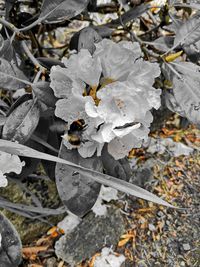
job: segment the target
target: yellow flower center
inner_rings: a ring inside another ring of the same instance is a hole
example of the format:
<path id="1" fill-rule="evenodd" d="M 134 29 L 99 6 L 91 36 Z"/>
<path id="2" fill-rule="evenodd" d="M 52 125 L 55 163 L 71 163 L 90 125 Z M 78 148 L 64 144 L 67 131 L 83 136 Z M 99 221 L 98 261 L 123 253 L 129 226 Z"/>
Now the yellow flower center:
<path id="1" fill-rule="evenodd" d="M 97 92 L 103 88 L 107 85 L 112 83 L 116 81 L 111 78 L 101 78 L 99 85 L 91 86 L 90 86 L 88 91 L 87 88 L 84 89 L 83 96 L 88 96 L 88 95 L 92 97 L 97 107 L 100 101 L 101 101 L 97 96 Z"/>

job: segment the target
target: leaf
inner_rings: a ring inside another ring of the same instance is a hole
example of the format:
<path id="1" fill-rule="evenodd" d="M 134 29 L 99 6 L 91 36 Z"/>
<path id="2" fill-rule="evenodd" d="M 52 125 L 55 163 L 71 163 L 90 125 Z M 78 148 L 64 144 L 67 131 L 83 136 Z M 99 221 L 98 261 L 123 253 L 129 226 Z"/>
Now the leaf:
<path id="1" fill-rule="evenodd" d="M 175 98 L 182 111 L 184 112 L 187 119 L 191 122 L 196 124 L 200 124 L 200 89 L 199 91 L 200 83 L 200 77 L 199 75 L 200 71 L 200 67 L 190 62 L 175 62 L 169 64 L 175 69 L 176 75 L 174 75 L 173 82 L 174 90 L 173 88 L 174 96 Z"/>
<path id="2" fill-rule="evenodd" d="M 88 177 L 88 175 L 82 174 L 78 172 L 75 172 L 74 168 L 63 164 L 57 163 L 55 172 L 56 178 L 56 183 L 59 194 L 62 201 L 69 211 L 76 215 L 81 217 L 85 215 L 92 208 L 96 201 L 100 191 L 100 184 L 96 182 L 92 179 Z M 61 145 L 59 156 L 65 159 L 82 166 L 87 168 L 101 172 L 103 171 L 102 163 L 99 157 L 95 156 L 85 159 L 81 157 L 77 150 L 74 149 L 72 150 L 67 149 L 63 143 Z"/>
<path id="3" fill-rule="evenodd" d="M 132 8 L 126 12 L 121 16 L 115 20 L 113 20 L 105 25 L 106 26 L 113 27 L 117 27 L 125 24 L 130 21 L 135 19 L 140 16 L 145 12 L 149 10 L 151 7 L 151 5 L 147 4 L 142 4 L 133 8 Z"/>
<path id="4" fill-rule="evenodd" d="M 24 102 L 15 109 L 8 117 L 4 125 L 2 134 L 2 138 L 9 140 L 12 140 L 17 141 L 20 143 L 25 143 L 30 137 L 33 132 L 37 126 L 39 120 L 40 114 L 40 110 L 38 104 L 35 100 L 29 100 Z"/>
<path id="5" fill-rule="evenodd" d="M 21 88 L 24 87 L 24 83 L 21 81 L 17 78 L 25 80 L 27 79 L 21 70 L 17 68 L 17 66 L 13 63 L 8 62 L 6 59 L 2 58 L 0 58 L 0 80 L 1 88 L 11 90 L 16 90 Z"/>
<path id="6" fill-rule="evenodd" d="M 102 151 L 101 157 L 104 169 L 105 169 L 105 173 L 112 176 L 116 177 L 123 180 L 129 181 L 131 175 L 130 174 L 128 178 L 127 176 L 126 169 L 130 168 L 130 166 L 126 166 L 126 168 L 123 168 L 123 166 L 121 162 L 116 160 L 108 153 L 107 149 L 107 145 L 104 145 L 104 147 Z"/>
<path id="7" fill-rule="evenodd" d="M 75 0 L 77 1 L 71 0 L 43 0 L 43 4 L 42 4 L 40 17 L 39 18 L 44 21 L 42 22 L 49 23 L 56 23 L 60 22 L 64 20 L 68 20 L 76 16 L 82 12 L 86 7 L 89 1 L 87 0 Z"/>
<path id="8" fill-rule="evenodd" d="M 0 114 L 0 126 L 4 125 L 6 120 L 6 117 Z"/>
<path id="9" fill-rule="evenodd" d="M 0 234 L 1 238 L 0 247 L 0 262 L 2 267 L 6 266 L 7 267 L 19 266 L 20 263 L 22 259 L 21 254 L 22 246 L 19 235 L 18 234 L 16 230 L 9 220 L 1 213 L 0 214 Z"/>
<path id="10" fill-rule="evenodd" d="M 54 161 L 53 163 L 48 161 L 42 160 L 42 164 L 44 168 L 46 173 L 49 177 L 50 179 L 55 180 L 55 170 L 56 164 Z M 48 138 L 47 140 L 48 144 L 52 146 L 57 150 L 59 151 L 60 144 L 59 143 L 61 142 L 59 142 L 57 133 L 55 131 L 51 131 L 50 126 L 49 128 L 50 130 L 48 134 Z M 54 155 L 54 156 L 58 156 L 58 153 L 51 151 L 50 150 L 46 148 L 45 151 L 46 153 L 50 153 Z M 54 119 L 52 117 L 51 122 L 51 126 L 54 122 Z"/>
<path id="11" fill-rule="evenodd" d="M 5 59 L 10 62 L 12 60 L 13 56 L 13 47 L 10 40 L 8 39 L 3 42 L 3 47 L 0 48 L 0 57 Z"/>
<path id="12" fill-rule="evenodd" d="M 50 86 L 50 82 L 42 81 L 35 83 L 32 86 L 34 92 L 38 100 L 38 101 L 42 102 L 49 107 L 55 107 L 55 104 L 58 99 L 55 96 L 51 87 Z"/>
<path id="13" fill-rule="evenodd" d="M 181 116 L 184 117 L 186 116 L 184 111 L 181 108 L 177 102 L 176 97 L 175 99 L 174 94 L 166 91 L 164 95 L 165 101 L 167 108 L 173 112 L 177 113 Z"/>
<path id="14" fill-rule="evenodd" d="M 170 49 L 173 45 L 174 41 L 174 37 L 172 36 L 164 36 L 160 37 L 154 41 L 152 42 L 146 42 L 150 45 L 152 45 L 157 49 L 161 51 L 164 51 L 165 52 L 169 50 L 169 47 Z"/>
<path id="15" fill-rule="evenodd" d="M 184 46 L 184 49 L 183 49 L 190 61 L 194 63 L 198 63 L 198 62 L 200 59 L 200 52 L 199 54 L 200 48 L 200 41 L 196 42 L 196 43 L 189 46 Z"/>
<path id="16" fill-rule="evenodd" d="M 174 94 L 178 104 L 185 113 L 185 115 L 190 122 L 200 125 L 200 97 L 199 86 L 200 86 L 199 82 L 195 81 L 190 78 L 188 81 L 184 80 L 181 80 L 176 77 L 173 80 L 174 90 Z"/>
<path id="17" fill-rule="evenodd" d="M 188 45 L 193 44 L 199 40 L 200 40 L 200 12 L 199 12 L 191 18 L 186 21 L 179 29 L 176 34 L 176 36 L 174 42 L 174 46 L 178 46 L 179 44 L 183 46 L 187 46 Z"/>
<path id="18" fill-rule="evenodd" d="M 70 50 L 76 49 L 75 50 L 79 51 L 82 49 L 88 49 L 91 54 L 93 54 L 96 48 L 94 44 L 102 40 L 101 36 L 91 27 L 87 27 L 81 30 L 81 31 L 74 34 L 70 41 Z"/>
<path id="19" fill-rule="evenodd" d="M 27 176 L 31 174 L 36 171 L 37 167 L 40 162 L 40 159 L 30 158 L 25 157 L 21 157 L 20 159 L 25 162 L 25 166 L 22 169 L 21 173 L 18 175 L 15 174 L 15 177 L 19 177 L 20 179 L 27 178 Z M 34 135 L 44 140 L 46 140 L 48 135 L 49 124 L 49 120 L 45 118 L 40 118 L 38 125 L 34 132 Z M 31 139 L 30 139 L 26 142 L 26 146 L 36 149 L 41 152 L 44 152 L 45 150 L 44 146 L 32 139 L 33 135 L 32 134 Z"/>
<path id="20" fill-rule="evenodd" d="M 21 96 L 12 104 L 12 105 L 9 110 L 7 114 L 7 117 L 20 105 L 26 101 L 30 100 L 31 98 L 32 100 L 32 94 L 25 94 Z"/>
<path id="21" fill-rule="evenodd" d="M 52 58 L 40 57 L 37 58 L 37 59 L 41 65 L 50 70 L 52 66 L 58 66 L 65 67 L 65 66 L 60 60 Z"/>
<path id="22" fill-rule="evenodd" d="M 108 175 L 92 170 L 82 166 L 78 165 L 66 160 L 44 153 L 38 151 L 17 143 L 1 139 L 0 140 L 0 150 L 8 153 L 17 155 L 22 156 L 42 159 L 46 160 L 60 163 L 65 164 L 72 167 L 77 171 L 89 178 L 90 178 L 97 182 L 114 188 L 125 193 L 156 203 L 162 205 L 173 208 L 177 208 L 151 193 L 146 190 L 139 187 L 135 185 Z"/>

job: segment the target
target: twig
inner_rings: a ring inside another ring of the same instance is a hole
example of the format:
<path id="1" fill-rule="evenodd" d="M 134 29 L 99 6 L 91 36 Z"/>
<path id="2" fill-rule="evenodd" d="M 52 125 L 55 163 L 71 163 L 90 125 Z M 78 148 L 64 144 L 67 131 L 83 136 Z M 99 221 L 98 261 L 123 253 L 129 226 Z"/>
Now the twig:
<path id="1" fill-rule="evenodd" d="M 41 70 L 39 70 L 36 75 L 34 79 L 33 84 L 38 82 L 38 81 L 40 77 L 40 75 L 44 72 Z"/>
<path id="2" fill-rule="evenodd" d="M 4 26 L 8 28 L 14 32 L 19 34 L 19 32 L 20 32 L 18 28 L 13 25 L 13 24 L 2 18 L 0 18 L 0 23 L 4 25 Z"/>
<path id="3" fill-rule="evenodd" d="M 47 71 L 46 70 L 33 55 L 30 51 L 25 41 L 21 41 L 22 47 L 24 50 L 26 54 L 33 63 L 34 64 L 36 68 L 38 68 L 43 72 Z"/>

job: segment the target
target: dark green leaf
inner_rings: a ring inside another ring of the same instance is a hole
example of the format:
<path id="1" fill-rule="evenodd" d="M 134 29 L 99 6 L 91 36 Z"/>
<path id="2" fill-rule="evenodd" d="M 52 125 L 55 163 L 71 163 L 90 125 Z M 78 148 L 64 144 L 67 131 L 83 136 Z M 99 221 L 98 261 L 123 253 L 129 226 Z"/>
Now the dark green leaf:
<path id="1" fill-rule="evenodd" d="M 17 142 L 21 143 L 25 143 L 30 137 L 37 126 L 39 120 L 40 114 L 40 110 L 38 104 L 35 100 L 29 100 L 24 102 L 15 109 L 8 117 L 5 123 L 3 128 L 2 137 L 3 139 L 19 141 Z"/>
<path id="2" fill-rule="evenodd" d="M 17 66 L 13 63 L 8 62 L 6 59 L 2 58 L 0 60 L 0 80 L 1 88 L 11 90 L 16 90 L 24 87 L 24 83 L 18 79 L 26 80 L 27 79 L 21 70 L 17 68 Z"/>
<path id="3" fill-rule="evenodd" d="M 43 2 L 41 10 L 40 19 L 42 19 L 47 23 L 55 23 L 60 22 L 64 20 L 68 20 L 76 16 L 82 12 L 86 7 L 88 3 L 88 0 L 79 0 L 73 1 L 75 0 L 43 0 Z"/>
<path id="4" fill-rule="evenodd" d="M 185 46 L 192 44 L 193 44 L 199 40 L 200 40 L 200 12 L 199 12 L 191 18 L 186 21 L 179 29 L 177 32 L 175 37 L 174 44 L 176 46 L 180 44 L 180 45 Z"/>
<path id="5" fill-rule="evenodd" d="M 37 59 L 41 65 L 48 69 L 49 69 L 53 66 L 57 66 L 58 65 L 62 67 L 65 67 L 63 63 L 59 60 L 52 58 L 41 57 L 37 58 Z"/>
<path id="6" fill-rule="evenodd" d="M 68 210 L 80 217 L 84 216 L 92 207 L 95 203 L 99 193 L 100 189 L 100 184 L 96 182 L 92 179 L 85 175 L 75 171 L 73 167 L 63 164 L 57 163 L 55 172 L 56 176 L 56 183 L 59 194 L 61 199 Z M 62 143 L 60 151 L 59 156 L 76 164 L 94 170 L 101 172 L 103 170 L 102 165 L 101 159 L 95 156 L 86 159 L 82 158 L 79 154 L 76 149 L 68 150 Z"/>
<path id="7" fill-rule="evenodd" d="M 86 27 L 79 32 L 75 33 L 70 42 L 70 48 L 71 50 L 76 49 L 74 50 L 80 51 L 80 49 L 88 49 L 91 54 L 93 54 L 95 50 L 95 43 L 96 43 L 102 40 L 101 36 L 91 27 Z"/>
<path id="8" fill-rule="evenodd" d="M 128 168 L 130 171 L 130 167 L 129 164 L 125 166 L 125 161 L 118 161 L 113 158 L 108 152 L 107 149 L 107 145 L 104 145 L 104 148 L 103 148 L 101 157 L 104 169 L 106 174 L 116 177 L 123 180 L 129 181 L 131 175 L 131 171 L 128 172 Z"/>
<path id="9" fill-rule="evenodd" d="M 19 266 L 20 263 L 22 258 L 21 251 L 22 253 L 22 246 L 19 235 L 18 234 L 16 230 L 9 220 L 1 213 L 0 214 L 0 233 L 2 240 L 1 239 L 0 252 L 0 266 L 3 267 L 10 267 Z"/>
<path id="10" fill-rule="evenodd" d="M 50 83 L 45 81 L 39 81 L 41 82 L 34 83 L 32 87 L 35 94 L 38 100 L 39 101 L 43 102 L 47 107 L 55 107 L 55 104 L 58 99 L 55 96 L 51 87 L 50 88 Z"/>

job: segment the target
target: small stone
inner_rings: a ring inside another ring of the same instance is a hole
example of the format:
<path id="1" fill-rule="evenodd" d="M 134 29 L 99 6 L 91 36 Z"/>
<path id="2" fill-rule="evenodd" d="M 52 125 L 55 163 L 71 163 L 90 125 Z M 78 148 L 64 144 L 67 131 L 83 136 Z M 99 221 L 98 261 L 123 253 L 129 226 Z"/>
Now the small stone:
<path id="1" fill-rule="evenodd" d="M 47 258 L 46 267 L 56 267 L 57 266 L 57 262 L 55 257 L 52 257 L 48 259 Z"/>
<path id="2" fill-rule="evenodd" d="M 182 261 L 181 263 L 180 261 L 180 266 L 183 267 L 185 267 L 186 266 L 184 261 Z"/>
<path id="3" fill-rule="evenodd" d="M 190 245 L 188 243 L 184 243 L 186 244 L 183 244 L 183 248 L 185 251 L 189 251 L 190 249 Z"/>
<path id="4" fill-rule="evenodd" d="M 160 211 L 156 214 L 160 217 L 163 217 L 164 215 L 165 214 L 161 211 Z"/>
<path id="5" fill-rule="evenodd" d="M 152 224 L 149 224 L 148 227 L 150 231 L 156 231 L 156 227 Z"/>
<path id="6" fill-rule="evenodd" d="M 90 258 L 97 252 L 106 246 L 108 247 L 115 246 L 119 240 L 120 236 L 125 232 L 125 226 L 122 213 L 121 214 L 120 210 L 113 207 L 110 207 L 107 212 L 107 216 L 97 216 L 96 218 L 92 211 L 84 217 L 82 221 L 72 232 L 67 235 L 62 236 L 56 243 L 55 247 L 55 251 L 58 258 L 60 258 L 66 262 L 72 267 L 77 266 L 79 262 L 85 259 Z"/>

